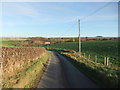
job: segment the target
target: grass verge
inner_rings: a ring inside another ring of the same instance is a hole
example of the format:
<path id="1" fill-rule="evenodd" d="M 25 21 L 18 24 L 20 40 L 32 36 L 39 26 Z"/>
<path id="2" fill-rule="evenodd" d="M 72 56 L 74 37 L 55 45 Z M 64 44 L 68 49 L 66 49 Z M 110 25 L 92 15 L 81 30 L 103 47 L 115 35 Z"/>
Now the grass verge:
<path id="1" fill-rule="evenodd" d="M 85 60 L 85 59 L 81 57 L 80 59 L 80 57 L 76 58 L 78 57 L 71 55 L 73 54 L 67 53 L 60 53 L 64 56 L 77 68 L 87 76 L 99 86 L 103 88 L 118 88 L 119 82 L 119 70 L 118 70 L 114 68 L 115 69 L 99 64 L 100 63 L 91 62 L 91 60 Z"/>
<path id="2" fill-rule="evenodd" d="M 37 79 L 39 79 L 41 77 L 43 70 L 46 66 L 48 59 L 49 55 L 47 52 L 44 56 L 33 62 L 29 66 L 25 66 L 27 67 L 18 72 L 17 73 L 16 75 L 9 77 L 8 78 L 5 82 L 3 86 L 3 88 L 35 88 L 36 83 Z"/>
<path id="3" fill-rule="evenodd" d="M 64 50 L 56 50 L 55 48 L 55 51 L 59 52 L 59 53 L 67 58 L 70 62 L 72 64 L 80 71 L 82 72 L 89 78 L 96 83 L 99 87 L 104 88 L 118 88 L 120 83 L 119 84 L 120 76 L 119 78 L 120 72 L 119 73 L 120 67 L 111 67 L 103 65 L 104 64 L 97 63 L 91 60 L 86 59 L 82 56 L 78 55 L 80 54 L 67 50 L 69 51 L 65 50 L 65 53 Z"/>

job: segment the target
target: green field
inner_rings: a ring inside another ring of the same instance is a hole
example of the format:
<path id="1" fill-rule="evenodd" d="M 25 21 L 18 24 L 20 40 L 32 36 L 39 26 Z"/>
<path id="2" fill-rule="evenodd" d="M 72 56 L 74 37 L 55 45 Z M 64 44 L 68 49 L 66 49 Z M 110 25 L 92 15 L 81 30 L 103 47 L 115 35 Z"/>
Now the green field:
<path id="1" fill-rule="evenodd" d="M 0 47 L 15 47 L 15 45 L 20 43 L 22 41 L 3 41 L 0 43 Z"/>
<path id="2" fill-rule="evenodd" d="M 120 60 L 118 58 L 118 40 L 110 40 L 108 41 L 86 41 L 82 42 L 82 55 L 84 52 L 86 56 L 90 54 L 91 56 L 91 60 L 93 57 L 94 59 L 96 55 L 97 56 L 100 62 L 103 63 L 104 61 L 104 57 L 109 57 L 109 60 L 111 63 L 118 64 L 120 65 Z M 53 44 L 47 47 L 51 48 L 56 48 L 63 49 L 74 50 L 78 52 L 78 42 L 65 42 L 61 43 Z"/>

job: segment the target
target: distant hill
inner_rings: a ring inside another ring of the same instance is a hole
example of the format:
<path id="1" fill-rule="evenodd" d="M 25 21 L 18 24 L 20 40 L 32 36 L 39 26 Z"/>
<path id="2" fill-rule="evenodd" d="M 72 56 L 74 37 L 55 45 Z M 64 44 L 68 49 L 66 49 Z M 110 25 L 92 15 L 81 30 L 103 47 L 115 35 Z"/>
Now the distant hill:
<path id="1" fill-rule="evenodd" d="M 0 39 L 2 41 L 20 41 L 27 40 L 27 38 L 15 38 L 9 37 L 3 38 L 5 37 L 1 38 Z"/>

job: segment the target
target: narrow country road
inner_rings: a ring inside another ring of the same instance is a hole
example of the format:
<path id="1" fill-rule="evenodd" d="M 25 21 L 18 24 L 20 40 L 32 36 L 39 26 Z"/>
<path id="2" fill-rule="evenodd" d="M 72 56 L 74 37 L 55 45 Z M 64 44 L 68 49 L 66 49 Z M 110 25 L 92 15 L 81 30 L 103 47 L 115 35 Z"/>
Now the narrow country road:
<path id="1" fill-rule="evenodd" d="M 96 85 L 89 79 L 77 69 L 65 58 L 61 55 L 56 52 L 48 52 L 52 54 L 51 55 L 47 68 L 44 73 L 39 83 L 37 88 L 98 88 L 98 86 Z"/>

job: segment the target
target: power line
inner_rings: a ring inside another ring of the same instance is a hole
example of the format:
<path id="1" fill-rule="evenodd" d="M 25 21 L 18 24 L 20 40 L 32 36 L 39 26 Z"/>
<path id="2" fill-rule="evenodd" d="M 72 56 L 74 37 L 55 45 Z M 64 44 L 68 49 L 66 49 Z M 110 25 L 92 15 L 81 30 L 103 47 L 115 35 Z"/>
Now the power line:
<path id="1" fill-rule="evenodd" d="M 62 36 L 66 35 L 64 36 L 68 35 L 68 31 L 69 33 L 72 29 L 73 28 L 74 28 L 76 24 L 77 26 L 77 22 L 74 22 L 70 27 L 65 30 L 66 33 L 62 34 Z M 76 21 L 75 19 L 74 21 Z"/>
<path id="2" fill-rule="evenodd" d="M 97 9 L 93 12 L 89 14 L 88 15 L 83 17 L 84 18 L 80 18 L 80 20 L 83 20 L 89 17 L 98 12 L 102 9 L 106 7 L 112 3 L 112 2 L 116 0 L 111 0 L 111 1 L 101 7 Z M 77 22 L 73 23 L 67 30 L 67 31 L 74 27 L 77 23 Z"/>
<path id="3" fill-rule="evenodd" d="M 75 22 L 71 25 L 72 26 L 68 28 L 67 31 L 68 31 L 72 28 L 78 23 L 76 22 Z"/>
<path id="4" fill-rule="evenodd" d="M 97 9 L 93 12 L 89 14 L 86 16 L 85 16 L 79 20 L 81 20 L 86 19 L 87 18 L 98 12 L 102 9 L 106 7 L 111 4 L 114 0 L 110 1 L 112 2 L 109 2 L 101 7 Z"/>

